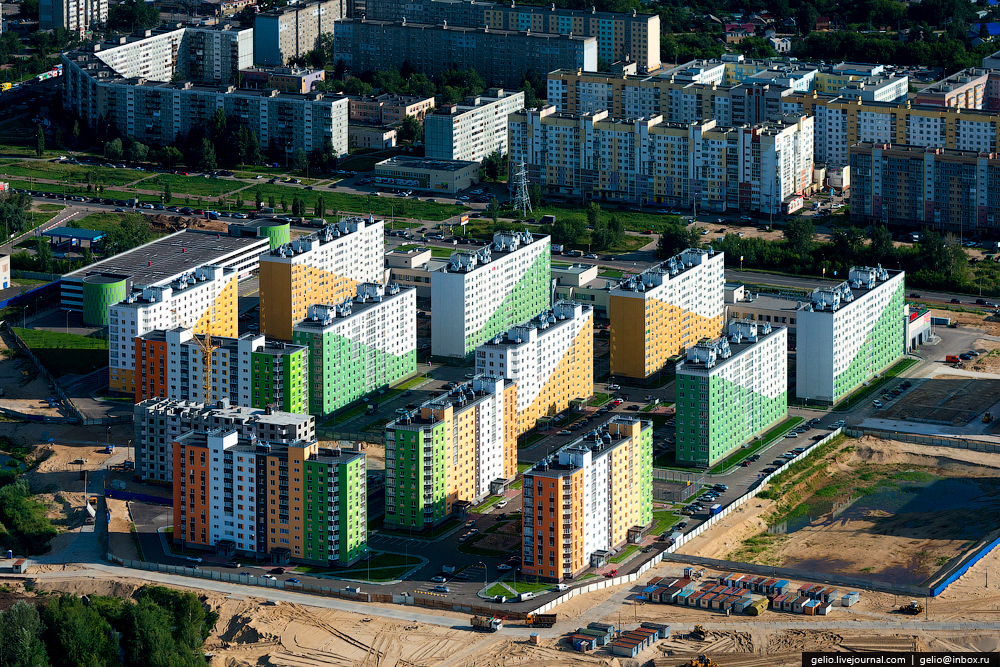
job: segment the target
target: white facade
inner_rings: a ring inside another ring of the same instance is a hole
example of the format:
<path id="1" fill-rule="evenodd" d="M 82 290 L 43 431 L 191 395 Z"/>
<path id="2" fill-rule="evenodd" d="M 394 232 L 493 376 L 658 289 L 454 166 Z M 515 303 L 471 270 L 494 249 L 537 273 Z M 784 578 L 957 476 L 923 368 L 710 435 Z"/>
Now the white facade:
<path id="1" fill-rule="evenodd" d="M 245 524 L 249 532 L 235 531 L 235 512 L 225 512 L 226 507 L 235 508 L 234 486 L 231 482 L 234 476 L 233 469 L 237 464 L 243 467 L 250 480 L 255 479 L 257 474 L 254 468 L 256 457 L 250 454 L 241 454 L 233 453 L 234 467 L 225 467 L 225 451 L 239 445 L 239 433 L 234 430 L 209 432 L 206 437 L 209 457 L 210 497 L 206 503 L 209 509 L 209 520 L 211 541 L 214 546 L 220 539 L 229 539 L 235 541 L 238 550 L 245 552 L 257 552 L 256 539 L 254 533 L 255 502 L 262 499 L 256 499 L 254 495 L 255 484 L 251 484 L 246 487 L 249 495 L 244 495 L 244 502 L 241 506 L 248 517 Z M 223 483 L 228 479 L 230 484 Z"/>
<path id="2" fill-rule="evenodd" d="M 107 21 L 109 10 L 108 0 L 40 0 L 39 7 L 39 30 L 48 30 L 61 27 L 73 33 L 83 36 L 98 28 Z"/>
<path id="3" fill-rule="evenodd" d="M 801 115 L 799 118 L 789 117 L 778 122 L 765 124 L 759 134 L 759 141 L 744 142 L 741 166 L 743 173 L 741 182 L 749 181 L 753 185 L 759 184 L 759 210 L 764 213 L 780 213 L 782 201 L 795 194 L 801 194 L 812 185 L 814 126 L 813 117 Z M 758 209 L 751 203 L 751 208 Z"/>
<path id="4" fill-rule="evenodd" d="M 498 151 L 504 156 L 508 150 L 507 115 L 524 107 L 524 91 L 509 91 L 501 89 L 490 89 L 485 95 L 469 99 L 463 104 L 442 107 L 424 117 L 425 157 L 431 159 L 470 161 L 481 162 L 491 154 Z"/>

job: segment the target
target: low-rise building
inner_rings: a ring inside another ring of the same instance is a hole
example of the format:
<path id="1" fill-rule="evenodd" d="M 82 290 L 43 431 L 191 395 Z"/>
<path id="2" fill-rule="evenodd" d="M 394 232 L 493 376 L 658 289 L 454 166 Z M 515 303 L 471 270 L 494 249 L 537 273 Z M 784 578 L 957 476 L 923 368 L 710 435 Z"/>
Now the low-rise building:
<path id="1" fill-rule="evenodd" d="M 453 194 L 479 183 L 479 163 L 459 160 L 444 160 L 403 156 L 395 156 L 375 164 L 374 182 L 381 185 L 410 188 L 417 190 Z"/>
<path id="2" fill-rule="evenodd" d="M 10 255 L 6 254 L 0 254 L 0 289 L 7 289 L 10 285 Z"/>
<path id="3" fill-rule="evenodd" d="M 241 87 L 253 89 L 274 89 L 284 92 L 305 94 L 311 92 L 318 83 L 325 81 L 325 70 L 321 69 L 317 70 L 297 67 L 254 67 L 238 71 L 241 78 Z"/>
<path id="4" fill-rule="evenodd" d="M 380 125 L 369 125 L 349 124 L 349 139 L 352 150 L 359 148 L 370 148 L 380 150 L 396 146 L 397 132 L 396 128 Z"/>
<path id="5" fill-rule="evenodd" d="M 380 95 L 349 95 L 349 119 L 352 124 L 359 123 L 374 125 L 390 125 L 401 123 L 405 117 L 410 116 L 422 123 L 426 114 L 435 108 L 435 98 L 385 93 Z"/>
<path id="6" fill-rule="evenodd" d="M 483 95 L 465 99 L 462 104 L 446 104 L 425 116 L 424 125 L 425 157 L 439 160 L 456 160 L 481 162 L 495 152 L 505 155 L 508 151 L 508 134 L 507 123 L 508 115 L 523 108 L 525 103 L 524 91 L 492 88 Z"/>
<path id="7" fill-rule="evenodd" d="M 553 265 L 551 271 L 552 278 L 555 282 L 555 295 L 557 299 L 581 302 L 593 308 L 595 315 L 605 318 L 609 318 L 609 311 L 611 291 L 618 281 L 599 277 L 599 266 L 595 264 L 573 264 L 568 266 L 561 266 Z"/>
<path id="8" fill-rule="evenodd" d="M 418 299 L 431 299 L 431 279 L 434 272 L 439 270 L 448 264 L 450 260 L 439 258 L 434 258 L 430 248 L 423 247 L 406 250 L 397 249 L 387 252 L 385 256 L 386 264 L 386 281 L 398 284 L 402 287 L 409 287 L 415 290 Z"/>

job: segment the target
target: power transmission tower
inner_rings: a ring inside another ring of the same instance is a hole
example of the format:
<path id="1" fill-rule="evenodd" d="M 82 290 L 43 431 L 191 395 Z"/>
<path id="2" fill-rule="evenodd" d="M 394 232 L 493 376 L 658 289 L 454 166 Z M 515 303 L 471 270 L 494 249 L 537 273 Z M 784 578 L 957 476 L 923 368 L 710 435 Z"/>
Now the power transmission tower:
<path id="1" fill-rule="evenodd" d="M 514 180 L 514 198 L 513 207 L 515 211 L 520 209 L 522 218 L 526 217 L 528 213 L 532 212 L 532 208 L 528 191 L 528 183 L 526 165 L 523 161 L 514 163 L 511 176 Z"/>

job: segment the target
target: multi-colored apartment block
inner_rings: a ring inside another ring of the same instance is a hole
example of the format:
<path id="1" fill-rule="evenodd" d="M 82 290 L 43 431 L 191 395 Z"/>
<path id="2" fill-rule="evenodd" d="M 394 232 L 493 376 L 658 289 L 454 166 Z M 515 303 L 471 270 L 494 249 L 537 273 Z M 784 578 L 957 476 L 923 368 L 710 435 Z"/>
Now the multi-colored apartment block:
<path id="1" fill-rule="evenodd" d="M 220 429 L 206 433 L 189 432 L 173 441 L 173 543 L 233 555 L 238 553 L 279 563 L 296 562 L 327 565 L 351 565 L 363 555 L 367 538 L 367 489 L 365 453 L 349 450 L 320 448 L 316 441 L 272 442 L 244 438 L 235 430 Z"/>
<path id="2" fill-rule="evenodd" d="M 713 250 L 689 249 L 635 276 L 627 277 L 611 290 L 609 306 L 611 341 L 610 369 L 613 376 L 644 379 L 660 371 L 670 358 L 682 353 L 702 338 L 715 338 L 722 330 L 725 312 L 724 293 L 724 254 Z"/>
<path id="3" fill-rule="evenodd" d="M 379 282 L 384 279 L 384 221 L 354 217 L 344 219 L 317 232 L 296 239 L 260 256 L 260 310 L 261 332 L 273 339 L 292 341 L 294 325 L 306 318 L 308 307 L 317 304 L 336 304 L 354 297 L 358 283 Z"/>
<path id="4" fill-rule="evenodd" d="M 308 371 L 310 378 L 309 412 L 324 418 L 354 401 L 393 384 L 416 373 L 416 289 L 397 286 L 365 283 L 358 286 L 356 296 L 337 305 L 313 305 L 308 310 L 308 317 L 293 327 L 294 342 L 310 350 Z"/>
<path id="5" fill-rule="evenodd" d="M 505 335 L 496 337 L 476 348 L 476 373 L 482 375 L 499 375 L 516 383 L 516 432 L 518 436 L 534 428 L 540 418 L 553 415 L 570 407 L 571 402 L 577 399 L 589 399 L 593 390 L 593 308 L 573 302 L 558 301 L 551 310 L 546 310 L 529 322 L 512 328 Z"/>
<path id="6" fill-rule="evenodd" d="M 238 273 L 236 269 L 213 266 L 201 266 L 165 285 L 148 287 L 126 296 L 125 300 L 108 307 L 109 364 L 110 368 L 109 389 L 128 394 L 138 394 L 142 382 L 137 382 L 136 371 L 135 338 L 154 330 L 189 326 L 196 334 L 211 334 L 217 336 L 236 336 L 238 329 Z"/>
<path id="7" fill-rule="evenodd" d="M 476 251 L 452 253 L 450 263 L 431 274 L 431 296 L 434 307 L 434 325 L 431 330 L 432 355 L 448 357 L 466 357 L 472 354 L 477 346 L 516 325 L 523 323 L 549 307 L 550 301 L 550 284 L 551 246 L 549 236 L 527 232 L 495 232 L 492 244 Z"/>
<path id="8" fill-rule="evenodd" d="M 787 363 L 788 329 L 781 327 L 771 328 L 769 323 L 758 324 L 750 321 L 729 321 L 727 336 L 688 348 L 685 359 L 676 364 L 676 459 L 678 464 L 709 468 L 787 415 Z"/>
<path id="9" fill-rule="evenodd" d="M 542 460 L 523 472 L 523 573 L 557 581 L 576 576 L 593 565 L 602 563 L 618 549 L 630 541 L 641 541 L 652 520 L 652 423 L 628 416 L 615 416 L 608 422 Z"/>
<path id="10" fill-rule="evenodd" d="M 500 493 L 517 473 L 515 422 L 515 384 L 500 377 L 478 376 L 387 424 L 385 429 L 386 491 L 385 525 L 420 530 L 434 526 L 465 510 L 492 493 Z"/>

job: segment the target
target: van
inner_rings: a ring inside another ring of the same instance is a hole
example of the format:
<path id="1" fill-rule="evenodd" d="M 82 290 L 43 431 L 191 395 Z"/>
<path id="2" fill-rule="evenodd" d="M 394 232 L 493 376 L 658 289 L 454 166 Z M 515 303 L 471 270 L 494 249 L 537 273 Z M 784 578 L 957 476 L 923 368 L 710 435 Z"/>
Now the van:
<path id="1" fill-rule="evenodd" d="M 563 254 L 563 245 L 559 244 L 551 244 L 550 248 L 551 254 L 558 255 Z"/>
<path id="2" fill-rule="evenodd" d="M 555 585 L 555 590 L 558 591 L 564 591 L 569 589 L 569 585 L 562 583 Z"/>
<path id="3" fill-rule="evenodd" d="M 524 592 L 519 595 L 519 601 L 522 602 L 527 601 L 536 597 L 536 593 L 532 592 Z"/>
<path id="4" fill-rule="evenodd" d="M 543 215 L 540 220 L 540 224 L 554 224 L 556 221 L 556 217 L 553 215 Z"/>
<path id="5" fill-rule="evenodd" d="M 946 364 L 947 363 L 959 363 L 960 361 L 958 355 L 947 355 L 945 359 Z"/>

